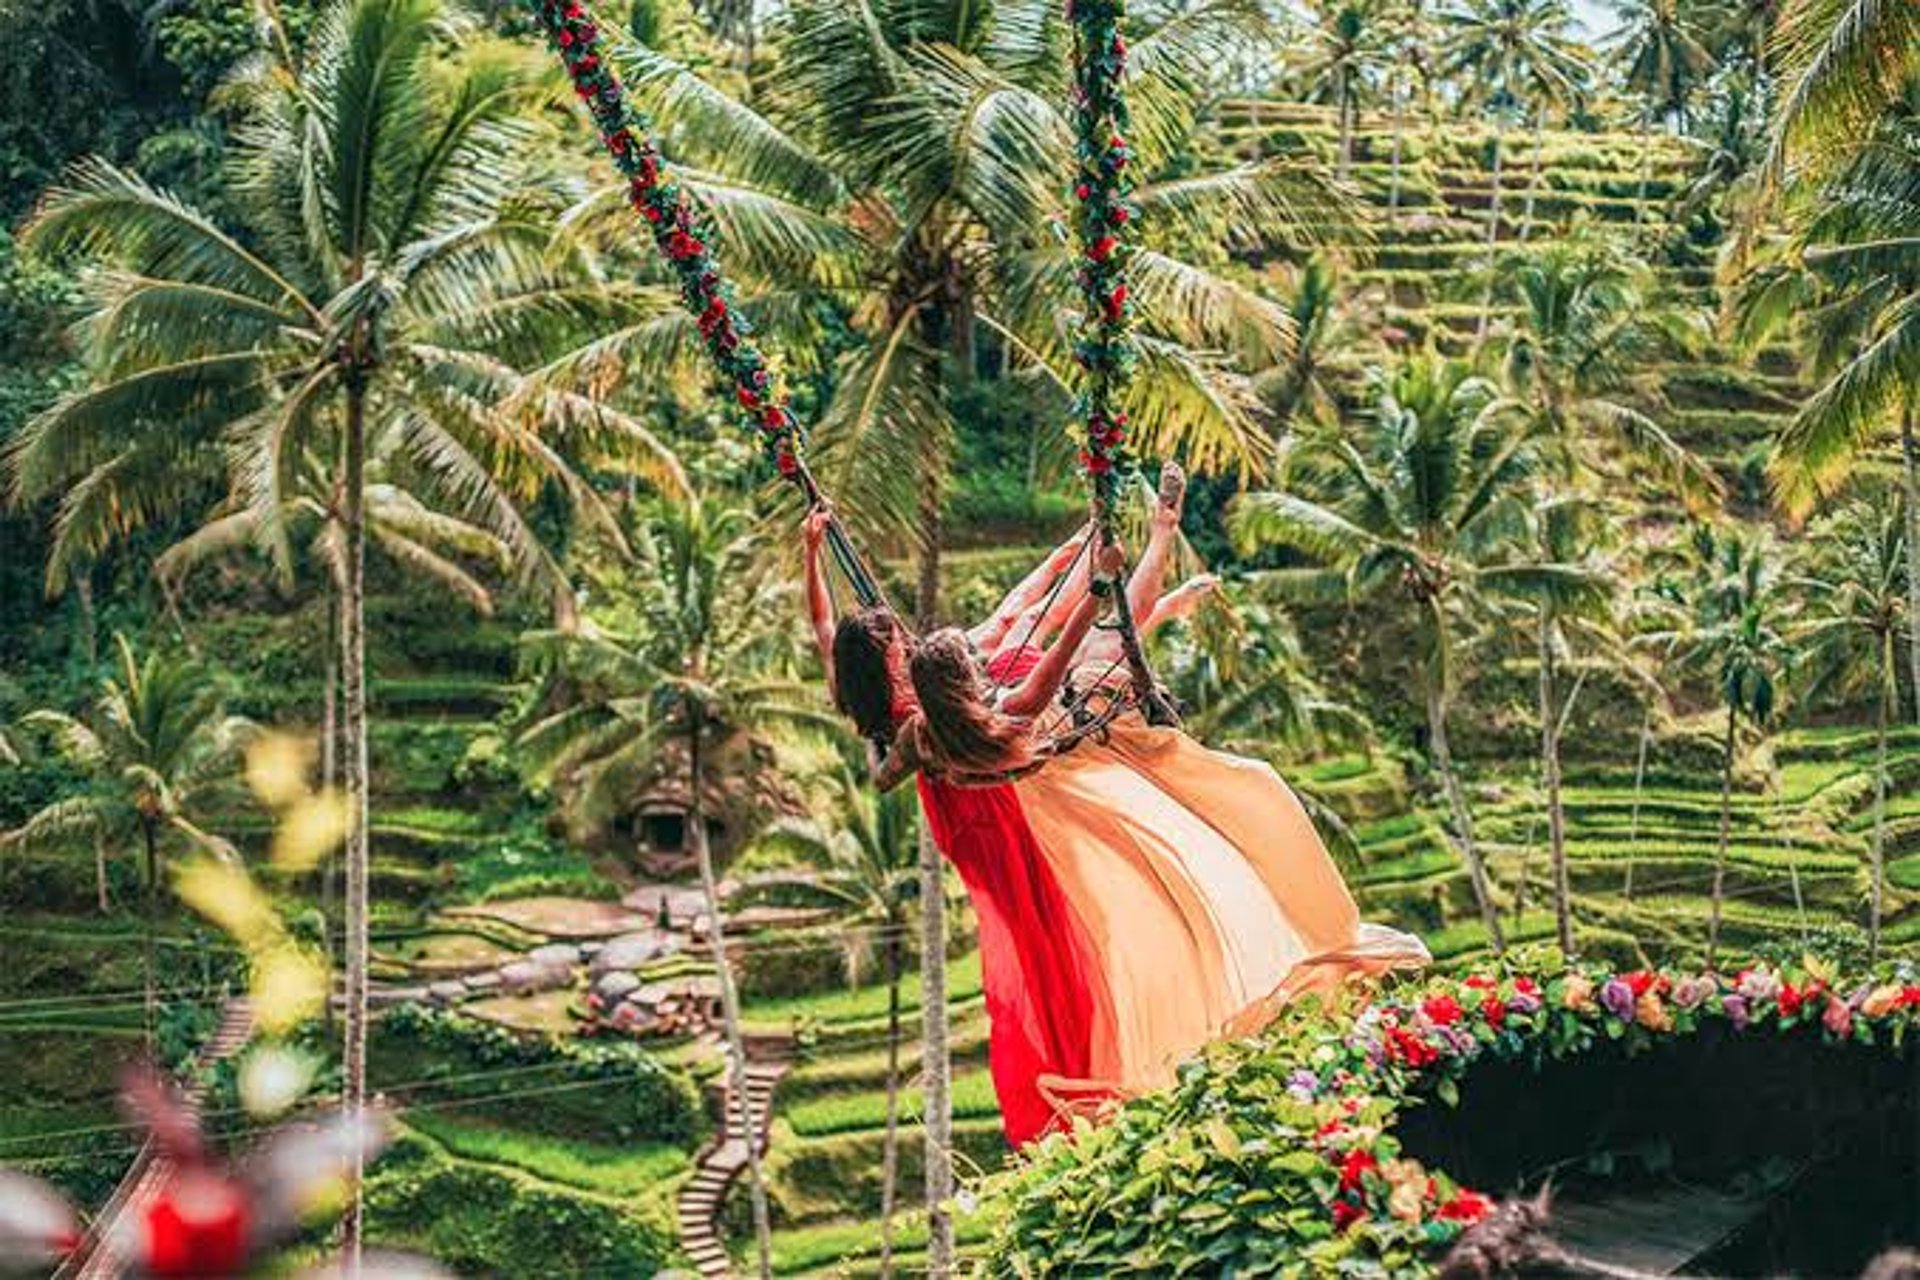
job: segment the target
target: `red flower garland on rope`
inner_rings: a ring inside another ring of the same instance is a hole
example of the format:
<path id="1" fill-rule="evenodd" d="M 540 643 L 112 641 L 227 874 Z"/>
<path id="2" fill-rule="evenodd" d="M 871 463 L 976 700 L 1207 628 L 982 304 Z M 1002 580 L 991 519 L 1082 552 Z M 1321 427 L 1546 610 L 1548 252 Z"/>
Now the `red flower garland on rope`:
<path id="1" fill-rule="evenodd" d="M 735 389 L 735 396 L 781 475 L 805 484 L 801 455 L 805 434 L 752 337 L 752 326 L 738 310 L 711 246 L 713 235 L 691 194 L 669 175 L 649 119 L 631 106 L 602 54 L 600 29 L 577 0 L 527 0 L 528 8 L 564 62 L 575 91 L 593 117 L 606 151 L 627 181 L 629 202 L 650 226 L 657 247 L 678 274 L 683 306 L 695 318 L 711 358 Z"/>
<path id="2" fill-rule="evenodd" d="M 1090 477 L 1097 520 L 1110 526 L 1118 477 L 1133 465 L 1127 449 L 1127 418 L 1119 406 L 1138 354 L 1129 332 L 1131 315 L 1126 269 L 1132 249 L 1119 232 L 1133 222 L 1138 211 L 1130 202 L 1132 153 L 1125 136 L 1130 124 L 1121 85 L 1126 63 L 1125 0 L 1067 0 L 1067 18 L 1076 30 L 1074 116 L 1076 135 L 1075 229 L 1081 256 L 1079 278 L 1084 308 L 1075 356 L 1088 376 L 1075 410 L 1085 429 L 1080 461 Z"/>

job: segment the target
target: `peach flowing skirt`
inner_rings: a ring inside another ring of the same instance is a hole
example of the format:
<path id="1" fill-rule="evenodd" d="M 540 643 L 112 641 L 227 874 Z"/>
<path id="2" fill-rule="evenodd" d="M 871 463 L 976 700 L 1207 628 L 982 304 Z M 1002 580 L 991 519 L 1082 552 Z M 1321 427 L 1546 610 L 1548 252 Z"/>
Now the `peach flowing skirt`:
<path id="1" fill-rule="evenodd" d="M 1354 900 L 1297 798 L 1268 764 L 1207 749 L 1177 730 L 1150 727 L 1132 715 L 1115 722 L 1105 740 L 1087 740 L 1013 785 L 1027 822 L 1090 944 L 1098 977 L 1108 990 L 1087 1051 L 1088 1078 L 1043 1080 L 1041 1084 L 1063 1109 L 1169 1085 L 1176 1065 L 1212 1039 L 1257 1031 L 1286 1002 L 1308 992 L 1326 992 L 1350 976 L 1426 964 L 1431 957 L 1414 936 L 1361 921 Z"/>

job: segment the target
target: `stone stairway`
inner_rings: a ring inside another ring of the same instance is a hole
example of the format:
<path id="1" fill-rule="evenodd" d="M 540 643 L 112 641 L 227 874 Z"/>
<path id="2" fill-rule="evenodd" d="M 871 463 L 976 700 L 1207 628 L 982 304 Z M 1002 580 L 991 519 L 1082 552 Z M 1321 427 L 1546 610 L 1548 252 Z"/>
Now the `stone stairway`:
<path id="1" fill-rule="evenodd" d="M 152 1200 L 166 1187 L 173 1171 L 168 1161 L 158 1155 L 150 1138 L 141 1147 L 118 1186 L 92 1222 L 87 1237 L 54 1274 L 56 1280 L 110 1280 L 122 1273 L 119 1261 L 113 1250 L 99 1246 L 114 1233 L 120 1220 L 138 1221 Z M 240 996 L 226 1002 L 214 1031 L 196 1055 L 195 1065 L 201 1068 L 234 1056 L 249 1043 L 254 1030 L 250 1000 Z M 185 1085 L 185 1105 L 197 1114 L 205 1087 L 192 1074 Z"/>
<path id="2" fill-rule="evenodd" d="M 723 1104 L 726 1121 L 724 1134 L 707 1149 L 697 1164 L 693 1176 L 681 1191 L 676 1205 L 682 1245 L 698 1273 L 708 1280 L 730 1275 L 731 1265 L 718 1219 L 729 1188 L 748 1169 L 750 1137 L 761 1153 L 766 1150 L 772 1099 L 775 1086 L 791 1065 L 787 1057 L 757 1056 L 758 1045 L 749 1042 L 744 1097 L 727 1088 Z"/>

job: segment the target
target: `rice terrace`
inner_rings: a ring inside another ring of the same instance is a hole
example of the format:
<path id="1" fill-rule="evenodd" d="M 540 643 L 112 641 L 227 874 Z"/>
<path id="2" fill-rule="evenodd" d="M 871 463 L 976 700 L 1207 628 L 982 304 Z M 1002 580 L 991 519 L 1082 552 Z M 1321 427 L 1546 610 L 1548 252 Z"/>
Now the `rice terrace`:
<path id="1" fill-rule="evenodd" d="M 0 1276 L 211 1277 L 1920 1277 L 1920 5 L 1851 0 L 50 0 L 0 9 Z"/>

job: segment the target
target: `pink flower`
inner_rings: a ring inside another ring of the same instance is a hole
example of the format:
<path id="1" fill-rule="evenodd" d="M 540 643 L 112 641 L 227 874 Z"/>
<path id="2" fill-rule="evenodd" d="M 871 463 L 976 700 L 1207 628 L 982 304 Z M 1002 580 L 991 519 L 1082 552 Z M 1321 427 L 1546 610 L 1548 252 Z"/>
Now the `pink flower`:
<path id="1" fill-rule="evenodd" d="M 1717 985 L 1712 978 L 1701 976 L 1691 976 L 1682 979 L 1675 985 L 1672 994 L 1673 1004 L 1682 1009 L 1691 1009 L 1700 1005 L 1717 991 Z"/>
<path id="2" fill-rule="evenodd" d="M 1823 1026 L 1835 1036 L 1843 1038 L 1849 1036 L 1852 1028 L 1852 1012 L 1846 1002 L 1836 996 L 1830 996 L 1822 1017 Z"/>

